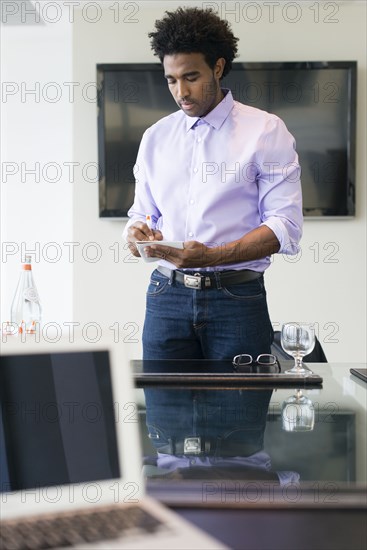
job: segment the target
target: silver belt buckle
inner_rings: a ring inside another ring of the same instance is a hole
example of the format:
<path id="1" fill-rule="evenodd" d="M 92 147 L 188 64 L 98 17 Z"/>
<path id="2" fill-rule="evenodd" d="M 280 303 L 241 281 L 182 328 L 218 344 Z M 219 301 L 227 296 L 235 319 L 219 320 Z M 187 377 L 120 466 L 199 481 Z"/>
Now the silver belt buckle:
<path id="1" fill-rule="evenodd" d="M 189 288 L 192 288 L 201 289 L 201 280 L 202 278 L 200 274 L 190 275 L 186 275 L 185 273 L 184 278 L 184 285 Z"/>
<path id="2" fill-rule="evenodd" d="M 200 454 L 201 452 L 201 438 L 199 437 L 189 437 L 184 439 L 184 454 Z"/>

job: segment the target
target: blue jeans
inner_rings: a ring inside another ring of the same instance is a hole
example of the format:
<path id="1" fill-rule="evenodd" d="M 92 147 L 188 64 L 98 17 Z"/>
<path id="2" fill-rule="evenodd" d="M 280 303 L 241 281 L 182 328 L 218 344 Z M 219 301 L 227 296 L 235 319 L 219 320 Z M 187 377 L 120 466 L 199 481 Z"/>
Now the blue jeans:
<path id="1" fill-rule="evenodd" d="M 270 348 L 273 338 L 273 331 L 269 316 L 263 277 L 244 283 L 223 287 L 219 289 L 212 288 L 201 290 L 190 289 L 179 283 L 174 282 L 156 270 L 152 273 L 147 292 L 146 307 L 146 314 L 143 332 L 143 359 L 232 359 L 236 354 L 249 353 L 255 358 L 261 353 L 270 353 Z"/>
<path id="2" fill-rule="evenodd" d="M 149 438 L 157 451 L 175 455 L 183 453 L 174 448 L 178 441 L 182 443 L 185 438 L 197 436 L 211 442 L 210 449 L 206 454 L 221 456 L 249 456 L 263 449 L 267 415 L 269 402 L 272 394 L 272 390 L 196 390 L 182 389 L 175 391 L 158 388 L 145 388 L 146 414 L 146 420 Z"/>

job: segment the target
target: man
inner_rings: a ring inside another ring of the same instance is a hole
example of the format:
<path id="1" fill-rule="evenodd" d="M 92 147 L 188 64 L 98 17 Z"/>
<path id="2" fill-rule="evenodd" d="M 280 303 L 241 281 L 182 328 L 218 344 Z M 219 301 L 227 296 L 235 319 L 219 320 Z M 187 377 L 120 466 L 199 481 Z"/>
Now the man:
<path id="1" fill-rule="evenodd" d="M 169 89 L 181 110 L 160 120 L 146 131 L 142 139 L 136 163 L 136 194 L 124 235 L 134 255 L 140 256 L 134 242 L 145 240 L 184 241 L 184 249 L 155 244 L 145 248 L 147 255 L 159 259 L 158 268 L 153 272 L 147 294 L 147 305 L 143 336 L 143 355 L 145 359 L 201 358 L 228 359 L 239 353 L 250 353 L 255 361 L 259 353 L 269 353 L 273 334 L 267 306 L 263 275 L 273 253 L 295 253 L 302 231 L 302 206 L 298 159 L 294 146 L 294 140 L 281 120 L 276 116 L 234 101 L 230 91 L 221 88 L 220 81 L 229 71 L 237 51 L 237 42 L 227 22 L 220 19 L 213 11 L 195 8 L 179 9 L 174 12 L 167 12 L 162 20 L 156 22 L 156 31 L 149 34 L 153 51 L 161 60 Z M 152 229 L 146 222 L 146 214 L 152 215 Z"/>

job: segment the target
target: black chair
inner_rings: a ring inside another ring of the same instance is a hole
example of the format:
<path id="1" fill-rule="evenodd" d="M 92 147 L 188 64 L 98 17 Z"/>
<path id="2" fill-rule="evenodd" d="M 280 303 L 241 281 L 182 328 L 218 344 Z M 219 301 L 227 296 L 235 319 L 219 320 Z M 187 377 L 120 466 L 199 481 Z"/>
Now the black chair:
<path id="1" fill-rule="evenodd" d="M 315 346 L 312 352 L 304 357 L 304 362 L 327 362 L 327 359 L 320 343 L 316 336 L 315 339 Z M 281 345 L 281 331 L 274 331 L 274 338 L 272 346 L 272 353 L 280 359 L 288 360 L 293 359 L 291 355 L 287 354 L 283 349 Z"/>

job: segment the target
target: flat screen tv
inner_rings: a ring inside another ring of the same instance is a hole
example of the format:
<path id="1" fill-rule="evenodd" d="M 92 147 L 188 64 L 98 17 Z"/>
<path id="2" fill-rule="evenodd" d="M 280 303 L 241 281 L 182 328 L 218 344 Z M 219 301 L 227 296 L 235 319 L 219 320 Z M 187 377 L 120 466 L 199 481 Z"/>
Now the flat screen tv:
<path id="1" fill-rule="evenodd" d="M 356 84 L 357 62 L 351 61 L 314 62 L 268 62 L 234 63 L 232 71 L 222 81 L 223 86 L 231 89 L 235 99 L 241 102 L 273 113 L 281 117 L 295 138 L 302 171 L 302 184 L 304 217 L 329 219 L 337 217 L 351 217 L 355 215 L 355 170 Z M 133 170 L 141 137 L 146 128 L 178 108 L 170 93 L 160 64 L 135 64 L 97 64 L 98 98 L 98 143 L 100 176 L 99 187 L 99 215 L 103 218 L 124 218 L 133 201 L 135 188 Z"/>

